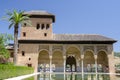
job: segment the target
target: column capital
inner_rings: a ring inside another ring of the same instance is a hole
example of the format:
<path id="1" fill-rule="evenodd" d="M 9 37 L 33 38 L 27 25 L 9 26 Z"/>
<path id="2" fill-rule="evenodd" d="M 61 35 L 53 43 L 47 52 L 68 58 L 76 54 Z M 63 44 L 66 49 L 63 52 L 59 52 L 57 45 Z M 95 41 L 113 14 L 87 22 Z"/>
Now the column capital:
<path id="1" fill-rule="evenodd" d="M 95 61 L 97 59 L 97 55 L 94 55 Z"/>
<path id="2" fill-rule="evenodd" d="M 52 59 L 52 55 L 50 55 L 49 58 Z"/>
<path id="3" fill-rule="evenodd" d="M 84 55 L 81 55 L 81 59 L 84 59 Z"/>
<path id="4" fill-rule="evenodd" d="M 63 55 L 66 55 L 66 45 L 63 45 Z"/>
<path id="5" fill-rule="evenodd" d="M 94 55 L 97 55 L 97 47 L 98 46 L 94 45 Z"/>
<path id="6" fill-rule="evenodd" d="M 63 59 L 66 59 L 66 56 L 63 56 Z"/>
<path id="7" fill-rule="evenodd" d="M 53 51 L 52 50 L 52 45 L 49 45 L 49 56 L 51 56 Z"/>

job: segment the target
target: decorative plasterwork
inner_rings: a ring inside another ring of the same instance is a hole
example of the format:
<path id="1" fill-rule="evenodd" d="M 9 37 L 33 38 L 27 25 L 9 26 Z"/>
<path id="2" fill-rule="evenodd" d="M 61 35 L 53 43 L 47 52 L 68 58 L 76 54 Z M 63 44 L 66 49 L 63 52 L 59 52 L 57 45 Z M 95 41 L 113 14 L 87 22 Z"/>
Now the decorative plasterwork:
<path id="1" fill-rule="evenodd" d="M 97 51 L 102 51 L 100 50 L 108 51 L 107 46 L 97 46 Z"/>
<path id="2" fill-rule="evenodd" d="M 88 50 L 90 50 L 94 52 L 94 46 L 84 46 L 84 52 Z"/>
<path id="3" fill-rule="evenodd" d="M 38 48 L 39 51 L 45 49 L 43 50 L 48 50 L 49 52 L 49 46 L 47 45 L 39 45 L 39 50 Z"/>
<path id="4" fill-rule="evenodd" d="M 54 51 L 58 50 L 63 51 L 63 46 L 59 45 L 54 45 L 52 48 L 53 52 Z"/>

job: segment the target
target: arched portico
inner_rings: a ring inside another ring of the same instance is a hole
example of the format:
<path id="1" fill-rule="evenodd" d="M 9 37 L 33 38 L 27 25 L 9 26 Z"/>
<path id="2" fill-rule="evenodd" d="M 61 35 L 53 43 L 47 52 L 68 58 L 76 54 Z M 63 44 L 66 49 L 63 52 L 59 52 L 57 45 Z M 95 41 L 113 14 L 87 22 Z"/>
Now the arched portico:
<path id="1" fill-rule="evenodd" d="M 86 50 L 84 54 L 84 61 L 83 59 L 84 63 L 84 72 L 95 72 L 95 60 L 93 51 L 89 50 Z"/>
<path id="2" fill-rule="evenodd" d="M 107 53 L 104 51 L 100 51 L 99 50 L 97 59 L 98 67 L 98 72 L 108 72 L 109 71 L 108 58 Z"/>
<path id="3" fill-rule="evenodd" d="M 49 66 L 50 58 L 49 60 L 49 55 L 48 51 L 44 50 L 43 50 L 41 51 L 40 52 L 38 58 L 38 71 L 42 71 L 46 72 L 49 71 L 49 67 L 51 66 Z"/>
<path id="4" fill-rule="evenodd" d="M 79 48 L 76 46 L 69 46 L 66 51 L 66 71 L 72 71 L 70 72 L 79 71 L 81 70 L 80 67 L 81 69 L 80 62 L 81 56 Z"/>
<path id="5" fill-rule="evenodd" d="M 63 56 L 61 51 L 54 51 L 52 55 L 52 70 L 56 72 L 63 72 Z"/>

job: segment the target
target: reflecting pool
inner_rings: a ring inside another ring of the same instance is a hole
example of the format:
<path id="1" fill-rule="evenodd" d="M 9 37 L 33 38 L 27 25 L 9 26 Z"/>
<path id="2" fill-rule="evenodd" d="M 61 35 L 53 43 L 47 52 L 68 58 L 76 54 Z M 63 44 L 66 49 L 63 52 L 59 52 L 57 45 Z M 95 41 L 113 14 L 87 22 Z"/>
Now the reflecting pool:
<path id="1" fill-rule="evenodd" d="M 51 74 L 47 73 L 43 73 L 45 74 L 41 74 L 33 77 L 34 78 L 24 79 L 27 80 L 112 80 L 110 78 L 110 74 L 97 74 L 97 75 L 93 73 L 88 73 L 90 74 L 87 73 L 83 75 L 79 73 L 69 73 L 65 74 L 59 73 L 53 73 Z M 118 78 L 112 79 L 115 80 L 120 80 L 120 75 Z M 116 76 L 115 74 L 114 76 Z"/>

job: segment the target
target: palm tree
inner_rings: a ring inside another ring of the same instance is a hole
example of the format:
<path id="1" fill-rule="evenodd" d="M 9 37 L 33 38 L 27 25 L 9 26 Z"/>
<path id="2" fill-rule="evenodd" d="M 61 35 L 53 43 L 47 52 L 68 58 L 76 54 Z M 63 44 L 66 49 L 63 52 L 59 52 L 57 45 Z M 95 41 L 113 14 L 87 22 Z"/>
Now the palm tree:
<path id="1" fill-rule="evenodd" d="M 19 26 L 23 25 L 25 23 L 30 25 L 30 21 L 28 15 L 24 15 L 24 11 L 18 11 L 18 13 L 15 9 L 13 12 L 7 12 L 7 16 L 8 16 L 7 20 L 10 22 L 9 29 L 12 27 L 14 27 L 14 56 L 13 61 L 16 66 L 17 60 L 18 46 L 18 36 Z"/>

